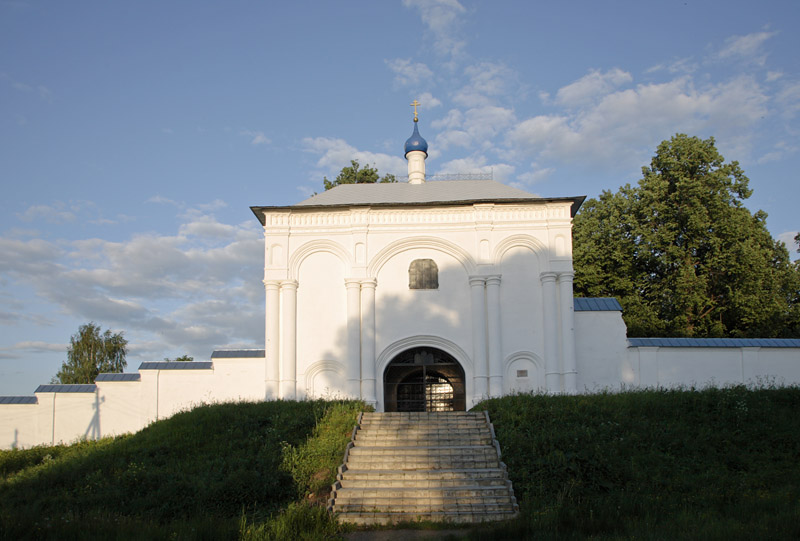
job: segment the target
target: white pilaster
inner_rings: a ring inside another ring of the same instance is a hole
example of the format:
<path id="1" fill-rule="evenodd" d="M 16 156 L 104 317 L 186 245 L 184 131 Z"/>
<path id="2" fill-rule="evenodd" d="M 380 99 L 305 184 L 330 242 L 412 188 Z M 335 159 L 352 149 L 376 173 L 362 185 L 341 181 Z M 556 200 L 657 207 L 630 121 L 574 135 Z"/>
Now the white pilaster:
<path id="1" fill-rule="evenodd" d="M 560 300 L 562 368 L 564 372 L 564 388 L 567 393 L 577 393 L 577 370 L 575 346 L 574 313 L 573 273 L 563 272 L 558 275 L 559 296 Z"/>
<path id="2" fill-rule="evenodd" d="M 280 379 L 280 398 L 290 400 L 296 399 L 296 319 L 297 305 L 296 301 L 298 282 L 294 280 L 287 280 L 280 283 L 282 318 L 281 358 Z"/>
<path id="3" fill-rule="evenodd" d="M 376 393 L 376 366 L 375 323 L 375 295 L 377 282 L 373 279 L 361 281 L 361 317 L 362 321 L 361 338 L 361 396 L 364 401 L 374 406 L 377 402 Z"/>
<path id="4" fill-rule="evenodd" d="M 489 392 L 491 397 L 498 397 L 503 395 L 502 352 L 501 321 L 500 291 L 501 275 L 492 275 L 487 277 L 486 284 L 487 312 L 489 367 Z"/>
<path id="5" fill-rule="evenodd" d="M 558 353 L 559 348 L 558 323 L 558 305 L 556 295 L 556 274 L 552 272 L 544 272 L 539 275 L 543 289 L 543 318 L 545 369 L 546 388 L 549 393 L 557 393 L 561 391 Z"/>
<path id="6" fill-rule="evenodd" d="M 472 327 L 474 372 L 473 379 L 473 396 L 475 403 L 489 396 L 487 361 L 485 287 L 485 277 L 479 276 L 470 276 L 469 281 L 471 292 Z"/>
<path id="7" fill-rule="evenodd" d="M 280 362 L 280 340 L 279 336 L 280 330 L 280 282 L 276 280 L 265 280 L 266 312 L 265 343 L 265 396 L 267 400 L 279 398 Z"/>
<path id="8" fill-rule="evenodd" d="M 361 374 L 360 366 L 361 364 L 361 353 L 360 349 L 361 335 L 360 291 L 361 284 L 359 279 L 346 279 L 345 284 L 347 291 L 347 348 L 346 373 L 347 387 L 346 391 L 349 396 L 353 398 L 360 398 Z"/>

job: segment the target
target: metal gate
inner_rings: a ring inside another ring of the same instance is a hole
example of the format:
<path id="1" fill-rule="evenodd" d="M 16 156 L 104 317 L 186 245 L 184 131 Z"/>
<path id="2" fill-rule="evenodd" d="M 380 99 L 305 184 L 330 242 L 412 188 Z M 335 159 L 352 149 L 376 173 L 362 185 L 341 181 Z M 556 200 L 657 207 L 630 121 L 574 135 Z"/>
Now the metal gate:
<path id="1" fill-rule="evenodd" d="M 464 411 L 466 406 L 463 368 L 455 359 L 445 352 L 434 348 L 421 347 L 405 351 L 399 355 L 388 365 L 384 374 L 384 397 L 385 411 Z"/>

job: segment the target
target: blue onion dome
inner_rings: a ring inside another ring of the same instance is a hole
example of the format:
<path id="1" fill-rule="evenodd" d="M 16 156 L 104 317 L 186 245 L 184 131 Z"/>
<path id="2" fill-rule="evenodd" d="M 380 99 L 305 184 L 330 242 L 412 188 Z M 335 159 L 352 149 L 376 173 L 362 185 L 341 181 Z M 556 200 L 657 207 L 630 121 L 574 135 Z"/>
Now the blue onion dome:
<path id="1" fill-rule="evenodd" d="M 413 133 L 410 138 L 409 137 L 405 143 L 405 155 L 412 151 L 420 151 L 424 152 L 427 158 L 427 153 L 428 145 L 425 139 L 420 135 L 418 130 L 417 121 L 415 121 Z"/>

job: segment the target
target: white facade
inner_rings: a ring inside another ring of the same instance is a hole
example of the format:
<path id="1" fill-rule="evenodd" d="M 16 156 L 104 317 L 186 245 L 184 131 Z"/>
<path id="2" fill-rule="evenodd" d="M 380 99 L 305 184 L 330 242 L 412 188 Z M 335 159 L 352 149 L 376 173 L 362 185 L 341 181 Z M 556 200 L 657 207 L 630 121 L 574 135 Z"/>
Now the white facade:
<path id="1" fill-rule="evenodd" d="M 571 227 L 572 210 L 580 202 L 578 198 L 504 202 L 440 202 L 421 206 L 407 205 L 265 208 L 255 208 L 265 230 L 266 348 L 266 397 L 287 399 L 331 395 L 361 398 L 383 410 L 384 372 L 395 356 L 411 348 L 426 347 L 443 350 L 463 367 L 467 408 L 485 396 L 501 396 L 520 384 L 506 374 L 511 364 L 515 370 L 525 370 L 551 392 L 577 390 L 572 294 Z M 438 268 L 438 289 L 410 289 L 409 268 L 415 260 L 433 260 Z"/>

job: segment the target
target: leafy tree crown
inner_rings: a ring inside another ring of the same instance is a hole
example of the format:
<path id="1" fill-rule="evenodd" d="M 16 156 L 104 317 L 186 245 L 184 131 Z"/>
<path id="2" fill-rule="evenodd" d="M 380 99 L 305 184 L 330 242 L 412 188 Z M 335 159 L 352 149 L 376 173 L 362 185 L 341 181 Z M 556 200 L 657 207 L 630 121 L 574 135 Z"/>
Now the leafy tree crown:
<path id="1" fill-rule="evenodd" d="M 362 168 L 358 160 L 351 160 L 351 165 L 343 167 L 334 181 L 330 181 L 326 176 L 323 180 L 325 191 L 339 185 L 346 184 L 381 183 L 396 182 L 395 176 L 391 174 L 386 174 L 380 178 L 377 168 L 367 165 Z"/>
<path id="2" fill-rule="evenodd" d="M 92 322 L 80 326 L 78 332 L 71 336 L 67 354 L 67 361 L 62 364 L 61 368 L 54 379 L 58 382 L 64 384 L 74 384 L 93 383 L 99 373 L 118 373 L 123 371 L 126 366 L 127 342 L 122 332 L 113 333 L 109 330 L 101 333 L 101 327 Z"/>

